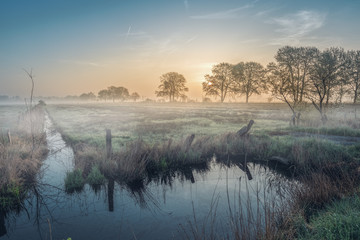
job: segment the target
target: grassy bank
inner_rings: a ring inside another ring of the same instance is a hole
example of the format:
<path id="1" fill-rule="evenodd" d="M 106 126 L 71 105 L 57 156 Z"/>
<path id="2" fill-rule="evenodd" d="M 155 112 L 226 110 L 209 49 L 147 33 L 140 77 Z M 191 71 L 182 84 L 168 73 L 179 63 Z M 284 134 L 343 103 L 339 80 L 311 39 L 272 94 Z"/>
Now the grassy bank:
<path id="1" fill-rule="evenodd" d="M 44 110 L 42 105 L 37 105 L 30 111 L 25 111 L 12 120 L 11 128 L 7 131 L 2 132 L 0 140 L 0 207 L 2 211 L 18 207 L 24 197 L 29 186 L 30 186 L 36 182 L 36 175 L 40 169 L 41 163 L 47 153 L 46 138 L 44 131 Z"/>

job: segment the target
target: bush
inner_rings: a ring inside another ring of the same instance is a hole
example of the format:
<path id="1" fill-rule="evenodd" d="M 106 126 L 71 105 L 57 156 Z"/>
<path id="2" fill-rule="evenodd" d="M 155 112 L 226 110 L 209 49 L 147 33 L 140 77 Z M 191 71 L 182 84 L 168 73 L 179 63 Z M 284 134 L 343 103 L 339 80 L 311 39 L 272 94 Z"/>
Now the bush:
<path id="1" fill-rule="evenodd" d="M 0 192 L 0 210 L 4 211 L 12 209 L 14 209 L 20 206 L 25 194 L 24 193 L 20 185 L 13 183 L 9 184 L 1 187 Z"/>
<path id="2" fill-rule="evenodd" d="M 72 172 L 68 172 L 66 175 L 65 182 L 65 191 L 69 193 L 72 193 L 76 191 L 80 191 L 83 189 L 85 182 L 82 176 L 82 170 L 78 169 L 76 169 Z"/>
<path id="3" fill-rule="evenodd" d="M 105 183 L 105 179 L 106 180 L 104 176 L 100 171 L 98 165 L 94 165 L 91 170 L 87 178 L 87 183 L 88 183 L 92 186 L 99 186 Z"/>

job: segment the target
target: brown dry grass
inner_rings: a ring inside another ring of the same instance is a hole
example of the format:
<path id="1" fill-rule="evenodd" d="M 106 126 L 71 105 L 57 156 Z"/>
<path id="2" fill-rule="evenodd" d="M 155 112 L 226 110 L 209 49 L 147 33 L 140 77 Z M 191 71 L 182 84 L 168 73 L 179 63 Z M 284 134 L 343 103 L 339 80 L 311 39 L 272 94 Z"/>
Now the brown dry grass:
<path id="1" fill-rule="evenodd" d="M 22 185 L 31 183 L 35 181 L 37 173 L 40 167 L 45 154 L 47 153 L 46 142 L 46 137 L 43 130 L 44 118 L 44 110 L 40 107 L 35 107 L 32 111 L 32 115 L 30 116 L 29 112 L 22 114 L 16 128 L 10 130 L 12 143 L 10 143 L 6 137 L 2 137 L 2 141 L 0 143 L 0 188 L 10 184 Z"/>

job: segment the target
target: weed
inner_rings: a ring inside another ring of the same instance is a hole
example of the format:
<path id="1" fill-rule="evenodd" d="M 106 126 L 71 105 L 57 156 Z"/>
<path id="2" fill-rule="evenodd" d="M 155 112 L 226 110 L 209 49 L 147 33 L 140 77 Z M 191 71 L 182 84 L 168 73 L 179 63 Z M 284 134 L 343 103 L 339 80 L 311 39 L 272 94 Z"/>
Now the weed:
<path id="1" fill-rule="evenodd" d="M 82 170 L 78 169 L 75 169 L 75 170 L 66 174 L 65 183 L 65 191 L 69 193 L 72 193 L 76 191 L 80 191 L 83 189 L 85 182 L 82 175 Z"/>
<path id="2" fill-rule="evenodd" d="M 92 186 L 99 186 L 104 184 L 106 180 L 104 176 L 100 171 L 98 166 L 96 165 L 94 165 L 91 170 L 87 177 L 86 182 L 90 184 Z"/>

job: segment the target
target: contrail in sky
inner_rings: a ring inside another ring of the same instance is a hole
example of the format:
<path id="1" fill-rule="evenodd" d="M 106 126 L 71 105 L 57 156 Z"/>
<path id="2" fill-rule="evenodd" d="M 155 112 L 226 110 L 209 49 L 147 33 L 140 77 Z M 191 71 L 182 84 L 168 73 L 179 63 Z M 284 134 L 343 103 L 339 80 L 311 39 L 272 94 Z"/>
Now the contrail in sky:
<path id="1" fill-rule="evenodd" d="M 131 24 L 128 29 L 128 31 L 126 35 L 126 38 L 124 39 L 127 39 L 130 33 L 131 29 Z"/>

